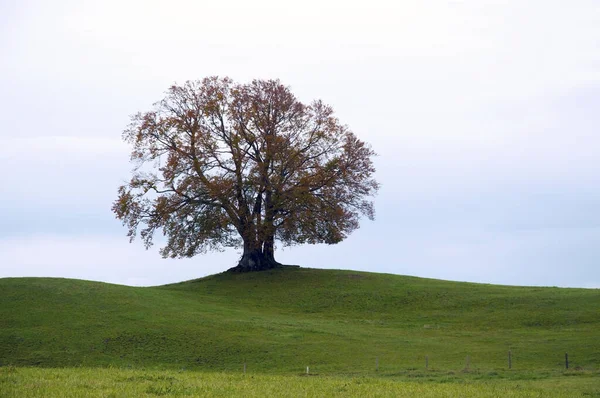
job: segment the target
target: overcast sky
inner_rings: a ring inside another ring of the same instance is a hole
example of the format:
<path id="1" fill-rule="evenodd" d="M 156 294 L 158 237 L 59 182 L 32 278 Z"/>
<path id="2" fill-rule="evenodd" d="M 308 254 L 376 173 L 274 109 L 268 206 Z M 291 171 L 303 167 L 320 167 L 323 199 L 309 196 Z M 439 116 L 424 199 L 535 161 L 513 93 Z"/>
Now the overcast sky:
<path id="1" fill-rule="evenodd" d="M 130 176 L 129 149 L 120 139 L 132 113 L 149 110 L 171 84 L 213 75 L 228 76 L 241 83 L 257 78 L 279 78 L 305 103 L 318 98 L 333 106 L 339 118 L 378 152 L 376 177 L 383 185 L 376 201 L 376 221 L 364 220 L 360 229 L 340 244 L 277 249 L 278 261 L 311 267 L 349 269 L 498 284 L 600 287 L 600 2 L 596 0 L 470 0 L 346 1 L 308 0 L 293 3 L 277 0 L 164 1 L 0 0 L 0 276 L 51 276 L 87 279 L 132 285 L 155 285 L 196 278 L 234 267 L 241 253 L 234 250 L 182 260 L 163 260 L 156 250 L 145 251 L 140 241 L 129 244 L 125 229 L 109 210 L 119 187 Z"/>

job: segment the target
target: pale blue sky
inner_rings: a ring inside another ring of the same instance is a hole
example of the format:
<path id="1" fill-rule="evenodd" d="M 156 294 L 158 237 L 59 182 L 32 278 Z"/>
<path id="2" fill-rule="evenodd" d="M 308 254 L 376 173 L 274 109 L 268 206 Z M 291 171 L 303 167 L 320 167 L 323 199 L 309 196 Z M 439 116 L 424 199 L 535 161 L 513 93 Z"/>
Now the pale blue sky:
<path id="1" fill-rule="evenodd" d="M 319 98 L 333 106 L 339 118 L 378 152 L 376 176 L 383 186 L 376 200 L 377 221 L 366 221 L 348 240 L 335 246 L 300 246 L 277 251 L 277 258 L 283 262 L 326 268 L 342 268 L 489 283 L 600 287 L 600 134 L 600 4 L 596 1 L 459 1 L 305 1 L 292 6 L 280 1 L 94 1 L 56 0 L 52 2 L 27 0 L 18 2 L 0 2 L 0 209 L 0 276 L 61 276 L 138 285 L 161 284 L 217 273 L 235 265 L 240 253 L 234 250 L 183 260 L 163 260 L 154 249 L 147 253 L 139 242 L 129 245 L 125 230 L 109 211 L 118 187 L 129 176 L 128 149 L 119 138 L 131 114 L 149 109 L 170 84 L 217 74 L 243 82 L 256 78 L 280 78 L 304 102 Z"/>

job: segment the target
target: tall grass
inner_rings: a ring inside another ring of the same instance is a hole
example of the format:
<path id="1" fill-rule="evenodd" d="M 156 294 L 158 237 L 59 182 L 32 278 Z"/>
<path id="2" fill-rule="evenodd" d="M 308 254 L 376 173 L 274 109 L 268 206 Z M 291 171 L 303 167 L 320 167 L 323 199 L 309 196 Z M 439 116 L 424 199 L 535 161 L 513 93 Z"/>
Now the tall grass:
<path id="1" fill-rule="evenodd" d="M 558 379 L 513 381 L 500 379 L 492 380 L 481 380 L 463 379 L 456 381 L 439 380 L 429 381 L 399 381 L 392 377 L 333 377 L 315 376 L 217 373 L 202 373 L 186 371 L 151 371 L 108 368 L 98 369 L 84 368 L 54 369 L 24 368 L 0 367 L 0 397 L 44 397 L 49 398 L 88 397 L 154 397 L 158 396 L 189 397 L 199 396 L 222 397 L 238 396 L 242 397 L 325 397 L 329 396 L 352 397 L 461 397 L 512 397 L 567 398 L 600 396 L 600 386 L 597 379 L 591 375 Z"/>

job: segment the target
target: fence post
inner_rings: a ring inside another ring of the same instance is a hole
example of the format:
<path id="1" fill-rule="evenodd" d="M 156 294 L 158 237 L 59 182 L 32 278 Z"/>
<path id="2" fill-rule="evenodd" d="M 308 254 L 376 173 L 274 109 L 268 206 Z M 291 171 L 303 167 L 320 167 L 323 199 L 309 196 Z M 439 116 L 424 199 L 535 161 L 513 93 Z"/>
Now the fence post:
<path id="1" fill-rule="evenodd" d="M 565 364 L 567 371 L 569 368 L 569 366 L 568 353 L 565 353 Z"/>
<path id="2" fill-rule="evenodd" d="M 508 353 L 508 365 L 509 371 L 512 367 L 512 359 L 511 350 L 509 350 Z"/>
<path id="3" fill-rule="evenodd" d="M 380 371 L 379 370 L 379 359 L 380 358 L 376 357 L 376 372 Z"/>
<path id="4" fill-rule="evenodd" d="M 426 355 L 425 360 L 426 369 L 428 369 L 428 355 L 427 357 Z"/>

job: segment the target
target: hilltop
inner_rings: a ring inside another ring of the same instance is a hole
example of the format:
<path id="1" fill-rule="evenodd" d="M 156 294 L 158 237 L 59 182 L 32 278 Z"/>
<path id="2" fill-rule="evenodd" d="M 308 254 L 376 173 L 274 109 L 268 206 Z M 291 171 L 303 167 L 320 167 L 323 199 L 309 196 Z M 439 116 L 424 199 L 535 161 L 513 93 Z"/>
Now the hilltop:
<path id="1" fill-rule="evenodd" d="M 463 370 L 467 354 L 472 369 L 505 369 L 507 350 L 513 352 L 513 368 L 524 370 L 559 369 L 564 366 L 564 352 L 569 353 L 573 367 L 596 369 L 600 367 L 600 290 L 503 286 L 453 282 L 394 275 L 350 271 L 286 268 L 256 273 L 236 274 L 226 273 L 180 283 L 155 287 L 132 287 L 78 280 L 46 278 L 0 278 L 0 365 L 57 367 L 72 366 L 107 366 L 238 371 L 244 362 L 253 372 L 296 372 L 309 365 L 319 373 L 356 373 L 373 371 L 377 361 L 381 371 L 390 372 L 424 368 L 427 355 L 430 369 Z"/>

